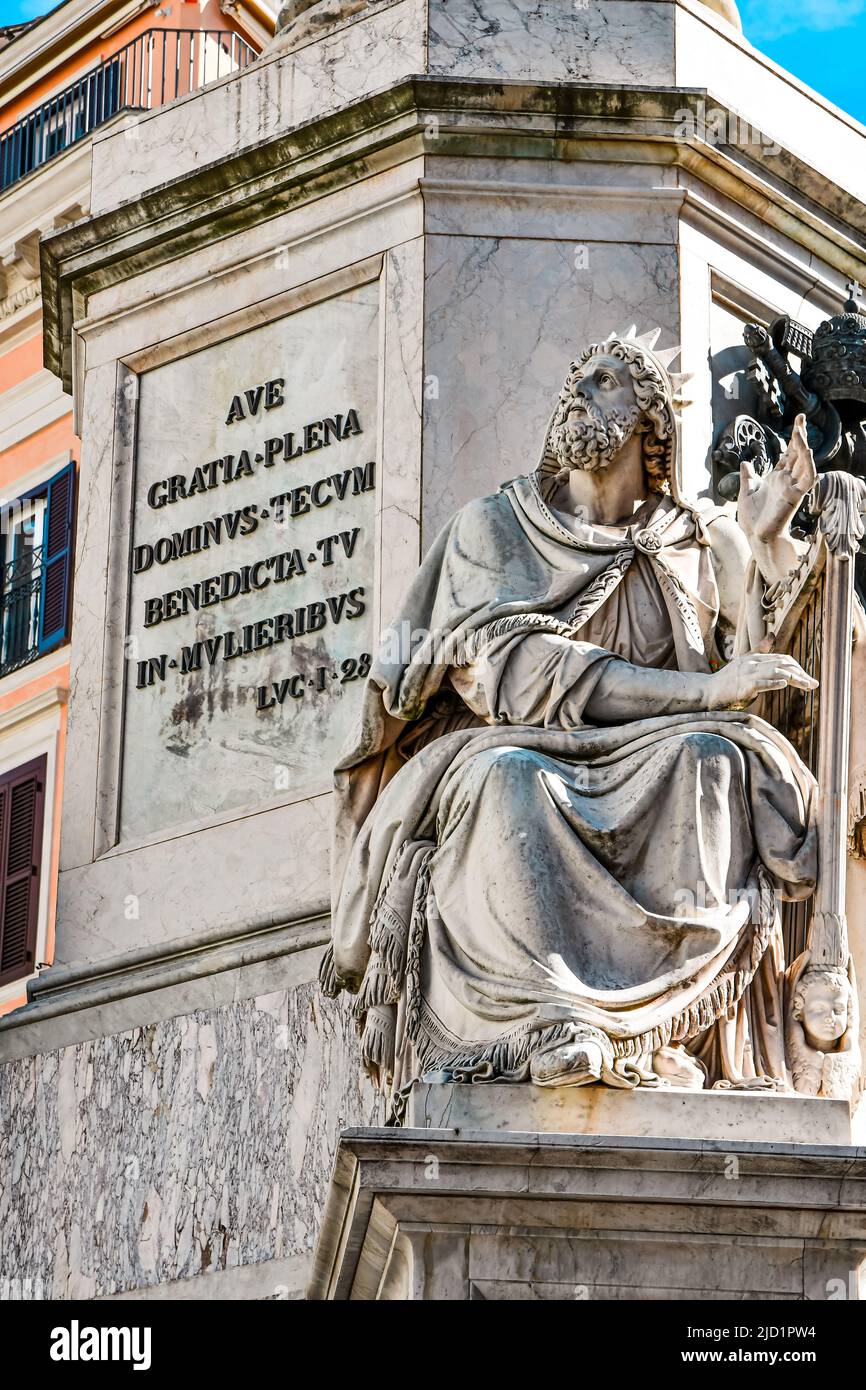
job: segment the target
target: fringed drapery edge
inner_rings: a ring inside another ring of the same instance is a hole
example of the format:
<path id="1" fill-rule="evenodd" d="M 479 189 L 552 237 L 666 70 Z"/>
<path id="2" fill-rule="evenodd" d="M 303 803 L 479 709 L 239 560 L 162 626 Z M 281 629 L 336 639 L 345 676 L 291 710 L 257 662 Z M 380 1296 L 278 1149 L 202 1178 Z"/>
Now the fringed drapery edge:
<path id="1" fill-rule="evenodd" d="M 398 852 L 385 887 L 379 895 L 370 922 L 371 955 L 352 1011 L 361 1041 L 362 1061 L 366 1072 L 381 1090 L 391 1083 L 396 1059 L 397 1005 L 405 985 L 407 1006 L 407 1029 L 415 1022 L 420 1004 L 420 966 L 426 922 L 426 906 L 430 880 L 429 861 L 435 847 L 431 846 L 420 858 L 413 889 L 411 919 L 408 927 L 385 898 L 405 854 L 417 848 L 417 842 L 406 841 Z"/>
<path id="2" fill-rule="evenodd" d="M 359 1023 L 361 1052 L 364 1068 L 374 1085 L 383 1090 L 390 1084 L 394 1073 L 396 1046 L 396 1006 L 392 1004 L 373 1005 L 366 1011 Z"/>
<path id="3" fill-rule="evenodd" d="M 379 1005 L 396 1003 L 400 995 L 400 986 L 379 958 L 374 955 L 370 961 L 352 1011 L 356 1019 L 360 1020 L 367 1011 Z"/>
<path id="4" fill-rule="evenodd" d="M 411 1041 L 420 1023 L 421 997 L 421 958 L 426 929 L 426 912 L 430 881 L 430 867 L 431 849 L 421 861 L 416 882 L 407 949 L 405 974 L 406 984 L 406 1021 L 407 1035 Z"/>
<path id="5" fill-rule="evenodd" d="M 475 660 L 486 644 L 498 638 L 509 636 L 518 632 L 543 632 L 568 638 L 574 637 L 577 630 L 573 624 L 546 614 L 530 613 L 526 614 L 514 614 L 497 619 L 470 633 L 465 640 L 464 658 L 466 663 Z"/>
<path id="6" fill-rule="evenodd" d="M 404 968 L 408 934 L 406 925 L 388 904 L 382 903 L 371 922 L 370 939 L 371 951 L 379 960 L 395 981 L 401 980 Z"/>
<path id="7" fill-rule="evenodd" d="M 406 1008 L 405 1027 L 420 1071 L 447 1071 L 457 1080 L 490 1079 L 525 1080 L 531 1059 L 539 1051 L 571 1037 L 576 1023 L 571 1020 L 544 1026 L 532 1022 L 489 1042 L 460 1040 L 448 1034 L 425 1004 L 421 992 L 421 961 L 426 929 L 432 846 L 420 859 L 415 880 L 409 929 L 385 898 L 411 841 L 403 843 L 370 919 L 371 956 L 353 1011 L 359 1031 L 364 1068 L 379 1087 L 390 1082 L 395 1066 L 397 1004 L 405 987 Z M 758 891 L 751 918 L 752 930 L 735 955 L 701 996 L 662 1024 L 627 1039 L 609 1038 L 616 1063 L 650 1054 L 667 1045 L 687 1041 L 706 1031 L 742 999 L 768 946 L 776 916 L 774 891 L 761 865 L 757 866 Z M 319 971 L 324 993 L 338 983 L 329 947 Z"/>
<path id="8" fill-rule="evenodd" d="M 341 991 L 342 987 L 338 979 L 335 968 L 333 948 L 333 944 L 329 942 L 319 966 L 318 978 L 321 991 L 327 998 L 336 998 Z"/>
<path id="9" fill-rule="evenodd" d="M 541 1049 L 572 1038 L 575 1024 L 569 1021 L 544 1026 L 526 1025 L 487 1044 L 459 1043 L 442 1032 L 430 1011 L 421 1006 L 414 1036 L 410 1035 L 419 1072 L 444 1071 L 452 1075 L 454 1080 L 484 1080 L 496 1078 L 512 1081 L 526 1080 L 531 1058 Z"/>
<path id="10" fill-rule="evenodd" d="M 407 961 L 407 1031 L 420 1071 L 446 1071 L 456 1080 L 490 1079 L 525 1080 L 531 1059 L 537 1052 L 573 1036 L 576 1020 L 542 1026 L 532 1022 L 489 1042 L 460 1041 L 449 1034 L 422 1001 L 419 980 L 415 985 L 411 1009 Z M 770 941 L 776 918 L 775 894 L 764 870 L 759 864 L 757 872 L 759 886 L 749 939 L 741 945 L 733 965 L 727 965 L 698 999 L 655 1028 L 629 1038 L 609 1038 L 616 1061 L 640 1057 L 673 1043 L 685 1042 L 707 1030 L 739 1002 L 751 982 Z M 422 895 L 416 892 L 409 955 L 416 954 L 419 962 L 423 936 L 423 919 L 419 915 L 426 904 L 427 884 Z M 745 956 L 747 963 L 735 963 Z"/>

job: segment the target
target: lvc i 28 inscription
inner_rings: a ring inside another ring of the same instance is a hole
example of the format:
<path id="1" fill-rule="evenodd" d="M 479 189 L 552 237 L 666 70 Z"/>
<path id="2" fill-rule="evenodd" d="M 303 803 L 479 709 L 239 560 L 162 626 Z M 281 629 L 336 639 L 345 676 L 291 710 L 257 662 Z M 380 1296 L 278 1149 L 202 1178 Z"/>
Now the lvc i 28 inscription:
<path id="1" fill-rule="evenodd" d="M 190 791 L 200 785 L 209 812 L 255 803 L 285 790 L 301 796 L 327 789 L 331 764 L 355 719 L 362 680 L 371 665 L 375 526 L 378 486 L 378 288 L 371 284 L 146 373 L 140 379 L 128 619 L 122 816 L 123 830 L 135 835 L 190 816 Z M 128 772 L 136 767 L 155 791 L 145 798 Z M 202 410 L 202 380 L 215 407 Z M 225 778 L 225 755 L 231 755 L 231 778 Z"/>

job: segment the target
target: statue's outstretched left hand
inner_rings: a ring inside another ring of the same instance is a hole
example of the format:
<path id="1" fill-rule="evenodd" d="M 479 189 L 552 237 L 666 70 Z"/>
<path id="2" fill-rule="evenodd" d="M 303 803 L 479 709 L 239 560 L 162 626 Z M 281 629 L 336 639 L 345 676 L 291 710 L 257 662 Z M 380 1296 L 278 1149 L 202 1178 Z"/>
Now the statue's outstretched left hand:
<path id="1" fill-rule="evenodd" d="M 741 466 L 741 482 L 736 518 L 752 544 L 764 545 L 788 534 L 791 521 L 804 498 L 808 495 L 818 476 L 812 451 L 807 439 L 805 414 L 796 416 L 790 443 L 772 470 L 763 477 L 757 475 L 751 462 L 746 459 Z"/>

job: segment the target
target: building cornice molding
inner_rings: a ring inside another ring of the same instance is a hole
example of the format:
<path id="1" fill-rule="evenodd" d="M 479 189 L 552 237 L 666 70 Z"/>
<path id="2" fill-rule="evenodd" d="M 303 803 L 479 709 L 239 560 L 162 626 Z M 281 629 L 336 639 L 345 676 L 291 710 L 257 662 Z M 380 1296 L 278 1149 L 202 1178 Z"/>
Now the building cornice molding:
<path id="1" fill-rule="evenodd" d="M 15 245 L 48 233 L 87 215 L 90 204 L 90 189 L 92 136 L 87 136 L 53 157 L 51 161 L 35 169 L 0 195 L 0 254 L 7 254 Z M 39 246 L 35 246 L 36 268 L 38 272 Z"/>
<path id="2" fill-rule="evenodd" d="M 55 375 L 44 369 L 40 369 L 2 393 L 3 408 L 0 420 L 0 453 L 12 447 L 71 412 L 71 402 L 68 395 L 64 393 Z"/>
<path id="3" fill-rule="evenodd" d="M 700 138 L 679 136 L 686 108 L 698 115 L 708 94 L 698 90 L 445 79 L 417 76 L 164 185 L 143 196 L 42 240 L 46 364 L 61 377 L 67 390 L 71 382 L 71 327 L 86 317 L 88 298 L 95 292 L 264 220 L 418 155 L 500 155 L 507 158 L 608 159 L 680 169 L 759 216 L 764 223 L 811 250 L 843 277 L 866 279 L 866 206 L 788 151 L 734 143 L 715 146 Z M 730 111 L 731 129 L 738 130 L 738 113 Z M 435 139 L 430 137 L 431 116 L 435 116 Z M 518 112 L 527 118 L 517 127 Z"/>
<path id="4" fill-rule="evenodd" d="M 249 38 L 262 51 L 272 39 L 274 34 L 277 14 L 280 7 L 279 1 L 272 7 L 261 0 L 219 0 L 220 11 L 233 20 L 241 30 L 245 37 Z"/>
<path id="5" fill-rule="evenodd" d="M 35 304 L 41 297 L 41 285 L 37 282 L 27 282 L 0 301 L 0 325 L 4 325 L 7 321 L 24 309 Z"/>
<path id="6" fill-rule="evenodd" d="M 9 674 L 0 678 L 0 699 L 4 699 L 13 693 L 44 677 L 69 665 L 70 655 L 70 647 L 68 643 Z M 6 496 L 0 496 L 0 505 L 7 505 L 9 501 L 29 490 L 32 483 L 36 487 L 44 478 L 45 482 L 57 468 L 57 459 L 52 464 L 39 470 L 34 470 L 36 478 L 31 474 L 21 482 L 21 492 L 17 492 L 17 486 L 6 490 Z M 68 456 L 61 456 L 61 464 Z M 62 703 L 66 703 L 65 696 Z"/>
<path id="7" fill-rule="evenodd" d="M 824 111 L 841 121 L 857 134 L 866 135 L 866 126 L 771 58 L 760 49 L 755 47 L 741 30 L 736 29 L 702 0 L 671 0 L 679 9 L 713 32 L 724 43 L 744 54 L 767 72 L 782 80 L 786 86 Z"/>
<path id="8" fill-rule="evenodd" d="M 54 686 L 16 704 L 8 709 L 0 710 L 0 735 L 5 735 L 11 730 L 42 716 L 51 711 L 58 710 L 68 702 L 69 690 L 61 686 Z M 4 692 L 0 682 L 0 696 Z"/>

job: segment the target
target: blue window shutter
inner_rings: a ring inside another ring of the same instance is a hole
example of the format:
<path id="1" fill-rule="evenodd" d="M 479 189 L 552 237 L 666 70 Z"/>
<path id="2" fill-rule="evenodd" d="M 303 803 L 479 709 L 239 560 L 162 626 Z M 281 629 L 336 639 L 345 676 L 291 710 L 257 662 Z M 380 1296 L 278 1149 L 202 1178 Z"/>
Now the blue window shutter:
<path id="1" fill-rule="evenodd" d="M 75 466 L 72 462 L 50 480 L 47 486 L 47 501 L 43 541 L 43 556 L 39 619 L 38 649 L 41 654 L 65 641 L 69 634 L 69 624 L 75 483 Z"/>

